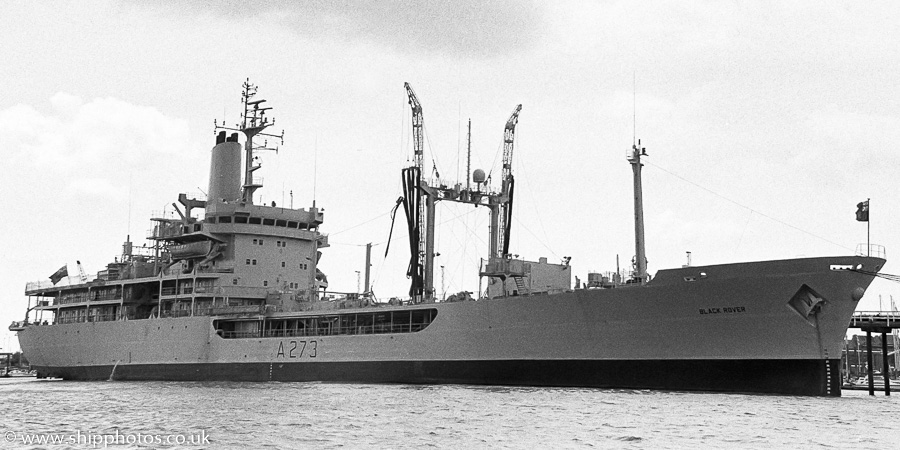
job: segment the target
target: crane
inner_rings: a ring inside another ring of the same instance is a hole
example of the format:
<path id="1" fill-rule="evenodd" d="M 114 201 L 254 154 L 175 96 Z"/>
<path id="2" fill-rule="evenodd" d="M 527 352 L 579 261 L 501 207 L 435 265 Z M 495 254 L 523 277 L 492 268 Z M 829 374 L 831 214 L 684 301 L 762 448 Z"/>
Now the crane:
<path id="1" fill-rule="evenodd" d="M 403 84 L 407 92 L 412 111 L 412 115 L 414 154 L 414 167 L 418 168 L 420 173 L 422 172 L 424 163 L 423 160 L 423 111 L 421 104 L 411 86 L 408 82 Z"/>
<path id="2" fill-rule="evenodd" d="M 403 170 L 403 179 L 404 193 L 403 202 L 408 224 L 411 254 L 407 275 L 411 280 L 410 297 L 415 301 L 422 299 L 424 288 L 424 273 L 426 269 L 426 245 L 427 233 L 422 234 L 426 227 L 424 205 L 422 197 L 423 146 L 423 112 L 421 104 L 409 83 L 403 83 L 407 93 L 412 112 L 412 125 L 414 150 L 413 165 Z"/>
<path id="3" fill-rule="evenodd" d="M 514 144 L 515 129 L 522 106 L 520 103 L 514 110 L 506 123 L 504 133 L 504 145 L 502 165 L 502 181 L 501 196 L 504 200 L 501 204 L 500 218 L 501 220 L 499 242 L 498 248 L 502 249 L 500 256 L 505 258 L 509 253 L 509 245 L 511 228 L 514 186 L 514 179 L 512 173 L 512 161 Z"/>
<path id="4" fill-rule="evenodd" d="M 511 226 L 513 189 L 512 160 L 515 129 L 522 106 L 518 104 L 505 125 L 502 179 L 501 192 L 472 192 L 468 187 L 462 192 L 458 186 L 454 189 L 437 183 L 433 186 L 423 179 L 424 159 L 424 134 L 422 105 L 409 83 L 404 84 L 412 114 L 412 125 L 414 153 L 412 165 L 402 170 L 403 195 L 397 202 L 403 204 L 408 226 L 411 255 L 407 275 L 411 280 L 409 295 L 415 303 L 433 301 L 435 292 L 433 279 L 435 250 L 435 216 L 436 202 L 443 200 L 488 206 L 491 214 L 490 258 L 507 258 L 509 251 L 509 241 Z"/>

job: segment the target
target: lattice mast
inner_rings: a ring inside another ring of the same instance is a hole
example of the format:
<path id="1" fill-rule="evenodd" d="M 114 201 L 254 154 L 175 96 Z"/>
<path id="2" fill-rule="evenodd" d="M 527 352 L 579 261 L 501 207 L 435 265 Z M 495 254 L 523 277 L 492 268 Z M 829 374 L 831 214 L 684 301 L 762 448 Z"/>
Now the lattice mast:
<path id="1" fill-rule="evenodd" d="M 253 195 L 255 191 L 263 186 L 262 180 L 254 180 L 254 172 L 263 166 L 254 155 L 255 152 L 268 150 L 278 152 L 279 146 L 270 147 L 266 138 L 262 145 L 254 146 L 253 137 L 260 136 L 277 139 L 277 145 L 283 145 L 284 130 L 278 135 L 261 132 L 266 128 L 275 124 L 274 118 L 270 121 L 265 112 L 273 108 L 260 106 L 266 99 L 252 100 L 256 95 L 258 86 L 249 83 L 249 78 L 243 83 L 242 100 L 244 109 L 242 115 L 242 122 L 233 128 L 227 127 L 216 123 L 216 130 L 222 130 L 241 131 L 246 137 L 244 148 L 245 155 L 244 183 L 242 187 L 242 201 L 249 204 L 253 204 Z"/>

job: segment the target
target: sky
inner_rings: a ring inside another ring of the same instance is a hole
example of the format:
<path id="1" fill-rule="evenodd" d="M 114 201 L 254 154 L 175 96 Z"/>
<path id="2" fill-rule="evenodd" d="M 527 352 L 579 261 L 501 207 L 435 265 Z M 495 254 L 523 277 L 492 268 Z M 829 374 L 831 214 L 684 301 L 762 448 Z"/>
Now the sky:
<path id="1" fill-rule="evenodd" d="M 426 172 L 466 184 L 466 121 L 472 120 L 472 166 L 499 175 L 504 124 L 517 104 L 522 104 L 512 163 L 517 184 L 510 252 L 529 260 L 570 258 L 576 276 L 628 266 L 634 253 L 632 174 L 625 157 L 636 137 L 647 150 L 643 174 L 646 245 L 650 273 L 684 264 L 689 250 L 693 265 L 850 254 L 867 239 L 867 224 L 855 220 L 856 203 L 871 198 L 871 243 L 884 246 L 889 260 L 882 272 L 900 274 L 900 263 L 890 258 L 900 248 L 898 186 L 900 127 L 900 6 L 891 2 L 552 2 L 500 1 L 242 2 L 108 0 L 77 2 L 7 2 L 0 20 L 0 143 L 6 158 L 2 187 L 0 324 L 22 319 L 26 308 L 25 282 L 45 279 L 65 263 L 75 276 L 79 260 L 90 275 L 119 255 L 126 235 L 143 244 L 153 212 L 170 212 L 178 194 L 206 191 L 215 120 L 237 123 L 242 81 L 256 84 L 285 140 L 279 151 L 262 153 L 260 201 L 323 209 L 331 245 L 319 265 L 336 291 L 356 292 L 368 242 L 373 243 L 373 290 L 380 299 L 406 295 L 408 251 L 401 210 L 389 254 L 384 257 L 392 207 L 400 193 L 400 173 L 412 154 L 410 114 L 403 82 L 412 84 L 424 110 Z M 439 292 L 477 291 L 479 258 L 486 256 L 489 217 L 486 209 L 450 204 L 439 206 L 435 284 Z M 876 279 L 857 309 L 869 311 L 900 297 L 898 284 Z M 14 334 L 2 330 L 0 348 L 16 349 Z"/>

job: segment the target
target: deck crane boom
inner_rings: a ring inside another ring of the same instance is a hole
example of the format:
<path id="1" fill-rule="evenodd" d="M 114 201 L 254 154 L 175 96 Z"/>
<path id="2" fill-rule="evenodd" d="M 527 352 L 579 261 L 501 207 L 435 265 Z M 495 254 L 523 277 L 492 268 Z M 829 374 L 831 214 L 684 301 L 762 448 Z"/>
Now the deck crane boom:
<path id="1" fill-rule="evenodd" d="M 501 205 L 501 210 L 500 214 L 501 224 L 500 228 L 501 232 L 499 237 L 500 241 L 498 248 L 502 249 L 501 257 L 507 257 L 509 253 L 509 245 L 511 228 L 514 186 L 514 179 L 512 173 L 512 162 L 514 143 L 515 129 L 522 106 L 520 103 L 514 110 L 505 125 L 504 138 L 504 145 L 502 167 L 502 186 L 501 195 L 504 200 Z"/>
<path id="2" fill-rule="evenodd" d="M 412 116 L 414 153 L 414 166 L 418 168 L 421 174 L 424 165 L 423 160 L 423 109 L 415 93 L 409 83 L 403 83 L 407 92 L 412 112 Z"/>
<path id="3" fill-rule="evenodd" d="M 421 104 L 409 83 L 404 83 L 412 113 L 413 147 L 414 145 L 413 165 L 403 170 L 404 204 L 409 230 L 411 257 L 407 275 L 411 280 L 410 296 L 415 303 L 423 300 L 423 292 L 426 296 L 424 275 L 427 270 L 426 243 L 428 233 L 423 233 L 426 228 L 425 205 L 423 201 L 422 181 L 424 144 L 423 139 L 423 112 Z"/>

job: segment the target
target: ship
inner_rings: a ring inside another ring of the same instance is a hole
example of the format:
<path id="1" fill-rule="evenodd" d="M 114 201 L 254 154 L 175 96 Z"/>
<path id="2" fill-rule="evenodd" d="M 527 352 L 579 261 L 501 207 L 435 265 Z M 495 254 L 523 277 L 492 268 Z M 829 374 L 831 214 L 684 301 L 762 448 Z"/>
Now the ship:
<path id="1" fill-rule="evenodd" d="M 638 142 L 626 153 L 634 173 L 635 256 L 631 270 L 589 275 L 588 283 L 573 282 L 570 262 L 526 261 L 508 253 L 514 189 L 511 160 L 520 104 L 505 125 L 501 188 L 492 191 L 481 170 L 469 175 L 464 184 L 425 179 L 422 172 L 422 106 L 411 87 L 405 85 L 412 112 L 414 159 L 402 172 L 404 191 L 399 203 L 406 216 L 410 253 L 408 298 L 376 301 L 370 292 L 334 294 L 318 264 L 329 243 L 321 208 L 254 203 L 254 192 L 262 186 L 254 153 L 267 148 L 253 140 L 279 141 L 284 136 L 267 132 L 271 115 L 249 80 L 243 84 L 241 122 L 232 127 L 217 123 L 206 199 L 180 193 L 173 215 L 155 214 L 146 245 L 138 246 L 126 238 L 121 255 L 95 276 L 69 276 L 65 265 L 48 279 L 25 284 L 28 303 L 25 319 L 10 325 L 38 376 L 77 380 L 196 380 L 502 385 L 700 391 L 818 396 L 841 396 L 840 363 L 842 344 L 852 313 L 886 259 L 860 255 L 789 259 L 661 269 L 651 277 L 646 268 L 641 190 L 641 158 L 647 154 Z M 466 292 L 438 300 L 433 283 L 435 207 L 446 200 L 487 207 L 491 215 L 489 252 L 478 272 L 489 286 L 473 296 Z"/>

